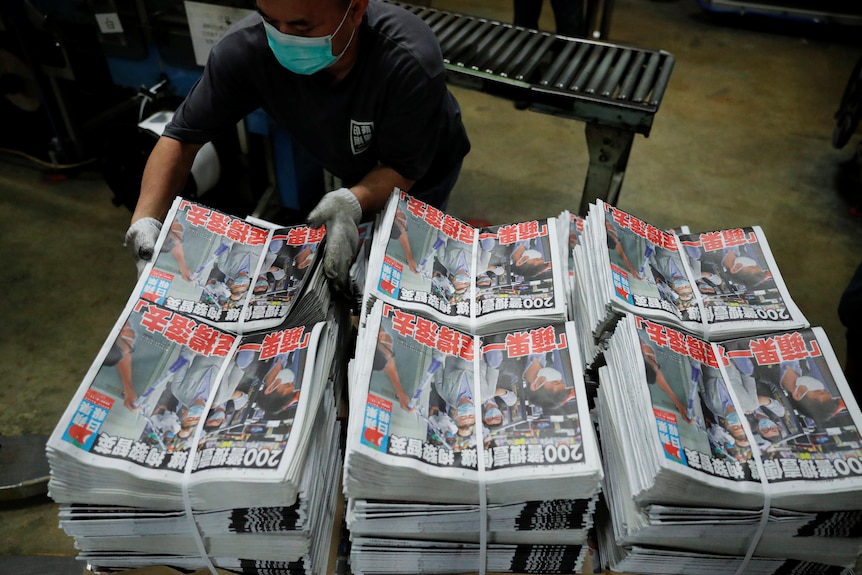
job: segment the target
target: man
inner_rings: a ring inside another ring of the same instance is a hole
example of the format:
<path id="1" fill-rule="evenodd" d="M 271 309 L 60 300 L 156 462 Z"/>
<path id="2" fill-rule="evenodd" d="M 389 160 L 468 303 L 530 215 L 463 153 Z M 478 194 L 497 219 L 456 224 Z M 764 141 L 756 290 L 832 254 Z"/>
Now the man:
<path id="1" fill-rule="evenodd" d="M 432 379 L 432 384 L 440 397 L 447 403 L 451 417 L 455 422 L 458 429 L 455 435 L 463 438 L 469 438 L 473 436 L 476 423 L 476 404 L 474 396 L 476 389 L 474 382 L 474 367 L 472 362 L 456 356 L 446 356 L 442 366 L 442 377 Z M 496 396 L 504 397 L 510 392 L 497 386 L 500 355 L 485 354 L 481 363 L 478 384 L 483 403 Z"/>
<path id="2" fill-rule="evenodd" d="M 774 289 L 776 286 L 775 280 L 769 270 L 764 268 L 752 257 L 738 255 L 735 251 L 729 249 L 722 260 L 722 264 L 733 283 L 744 286 L 750 292 L 758 290 L 765 290 Z"/>
<path id="3" fill-rule="evenodd" d="M 527 385 L 527 399 L 533 404 L 542 409 L 543 415 L 572 415 L 577 413 L 577 397 L 573 386 L 568 385 L 562 372 L 548 364 L 553 364 L 552 358 L 542 354 L 530 356 L 526 367 L 524 371 L 523 378 Z M 559 352 L 551 352 L 555 355 Z"/>
<path id="4" fill-rule="evenodd" d="M 115 366 L 123 388 L 122 394 L 124 406 L 130 410 L 134 410 L 134 404 L 137 398 L 137 394 L 134 388 L 132 378 L 132 354 L 135 349 L 135 342 L 137 335 L 131 323 L 127 319 L 103 362 L 105 366 Z"/>
<path id="5" fill-rule="evenodd" d="M 337 289 L 348 286 L 348 272 L 358 246 L 357 225 L 363 215 L 381 209 L 396 186 L 443 210 L 464 158 L 470 147 L 455 99 L 447 90 L 441 51 L 433 33 L 420 18 L 399 7 L 383 2 L 364 0 L 256 0 L 257 11 L 234 25 L 212 50 L 202 76 L 179 107 L 154 148 L 143 174 L 141 192 L 126 239 L 138 258 L 149 259 L 162 221 L 174 197 L 182 190 L 194 158 L 202 145 L 260 107 L 307 149 L 318 162 L 347 186 L 316 198 L 303 198 L 303 210 L 318 203 L 308 216 L 310 226 L 326 225 L 327 237 L 323 268 Z"/>
<path id="6" fill-rule="evenodd" d="M 680 417 L 688 423 L 692 423 L 695 415 L 689 408 L 688 403 L 681 400 L 663 372 L 657 358 L 656 351 L 651 344 L 641 338 L 641 353 L 643 357 L 647 383 L 651 385 L 656 383 L 676 408 Z M 692 380 L 696 386 L 699 375 L 696 370 L 697 366 L 687 365 L 689 366 L 678 366 L 675 379 L 678 383 L 689 386 L 689 392 Z"/>
<path id="7" fill-rule="evenodd" d="M 801 375 L 802 369 L 797 363 L 788 362 L 783 368 L 780 384 L 789 394 L 798 410 L 805 416 L 814 421 L 818 428 L 826 428 L 840 417 L 847 414 L 847 405 L 841 396 L 835 397 L 826 386 L 824 382 L 810 374 Z"/>
<path id="8" fill-rule="evenodd" d="M 295 371 L 289 367 L 293 358 L 288 354 L 283 354 L 275 358 L 263 380 L 254 399 L 256 406 L 264 411 L 267 418 L 273 419 L 278 418 L 284 419 L 290 408 L 297 406 L 300 395 L 300 387 L 296 379 Z"/>

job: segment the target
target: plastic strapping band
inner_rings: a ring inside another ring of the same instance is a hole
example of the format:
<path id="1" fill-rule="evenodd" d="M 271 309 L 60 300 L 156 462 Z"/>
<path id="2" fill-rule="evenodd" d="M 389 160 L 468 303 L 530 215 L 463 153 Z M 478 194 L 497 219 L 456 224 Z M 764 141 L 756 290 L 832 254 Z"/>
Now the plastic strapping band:
<path id="1" fill-rule="evenodd" d="M 485 361 L 481 357 L 478 361 L 474 361 L 474 380 L 474 407 L 475 419 L 474 432 L 476 436 L 479 501 L 479 575 L 485 575 L 486 571 L 487 557 L 487 496 L 485 476 L 484 426 L 482 416 L 481 377 L 481 371 L 479 361 Z M 479 338 L 474 338 L 474 349 L 478 349 Z"/>
<path id="2" fill-rule="evenodd" d="M 763 490 L 763 501 L 760 521 L 745 556 L 733 575 L 743 575 L 758 546 L 768 524 L 771 507 L 771 486 L 768 481 L 765 469 L 762 462 L 761 452 L 747 419 L 740 409 L 739 418 L 744 430 L 752 452 L 752 460 L 756 467 Z M 734 390 L 722 361 L 722 356 L 718 344 L 711 343 L 714 355 L 718 360 L 718 365 L 724 380 L 728 382 L 727 390 L 736 407 L 742 405 Z"/>
<path id="3" fill-rule="evenodd" d="M 204 430 L 204 426 L 218 388 L 218 384 L 211 389 L 203 411 L 204 417 L 201 417 L 191 441 L 188 457 L 184 470 L 181 488 L 184 509 L 191 534 L 192 534 L 199 553 L 206 567 L 212 575 L 219 575 L 209 556 L 199 528 L 194 517 L 190 495 L 190 482 L 199 444 Z M 233 358 L 240 341 L 238 336 L 233 343 L 230 352 L 226 357 L 227 359 L 220 368 L 216 377 L 216 382 L 220 383 L 227 370 L 229 363 Z"/>

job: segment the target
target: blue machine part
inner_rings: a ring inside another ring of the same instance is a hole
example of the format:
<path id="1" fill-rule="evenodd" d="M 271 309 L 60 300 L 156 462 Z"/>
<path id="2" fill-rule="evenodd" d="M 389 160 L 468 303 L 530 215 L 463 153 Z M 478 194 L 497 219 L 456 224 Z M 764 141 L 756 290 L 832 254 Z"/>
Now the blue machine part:
<path id="1" fill-rule="evenodd" d="M 115 84 L 131 88 L 149 87 L 158 83 L 166 76 L 169 81 L 168 88 L 174 96 L 181 97 L 185 96 L 200 76 L 200 70 L 192 70 L 168 65 L 164 63 L 156 46 L 150 45 L 147 51 L 147 58 L 140 60 L 119 58 L 110 56 L 106 57 L 109 71 Z"/>
<path id="2" fill-rule="evenodd" d="M 259 108 L 246 117 L 246 127 L 249 132 L 268 138 L 271 146 L 276 180 L 280 203 L 285 208 L 301 211 L 300 189 L 320 179 L 322 170 L 306 152 L 295 144 L 289 132 L 276 126 L 268 115 Z M 189 69 L 168 65 L 163 61 L 157 46 L 149 45 L 145 59 L 127 59 L 115 57 L 107 57 L 108 67 L 115 84 L 131 88 L 152 87 L 166 77 L 168 80 L 167 89 L 171 95 L 181 98 L 187 94 L 200 76 L 202 69 Z"/>

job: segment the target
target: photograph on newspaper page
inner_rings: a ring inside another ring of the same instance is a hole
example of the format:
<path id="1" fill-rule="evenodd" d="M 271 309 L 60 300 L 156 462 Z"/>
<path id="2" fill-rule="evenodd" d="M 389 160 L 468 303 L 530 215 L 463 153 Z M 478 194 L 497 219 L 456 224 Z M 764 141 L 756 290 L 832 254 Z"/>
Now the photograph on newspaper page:
<path id="1" fill-rule="evenodd" d="M 379 302 L 371 309 L 366 328 L 370 334 L 356 354 L 366 357 L 367 373 L 357 376 L 368 388 L 356 390 L 363 403 L 355 412 L 362 415 L 360 444 L 367 450 L 387 455 L 382 460 L 412 466 L 419 462 L 423 471 L 432 474 L 450 469 L 461 470 L 461 477 L 471 477 L 462 471 L 477 470 L 479 449 L 484 451 L 488 478 L 508 479 L 538 465 L 550 470 L 556 466 L 600 466 L 589 419 L 582 373 L 574 367 L 574 326 L 562 323 L 520 331 L 511 331 L 479 337 L 443 326 L 415 314 Z"/>
<path id="2" fill-rule="evenodd" d="M 124 312 L 93 364 L 51 438 L 51 446 L 94 466 L 119 468 L 144 477 L 170 478 L 172 472 L 179 481 L 187 465 L 192 442 L 198 437 L 198 456 L 193 463 L 193 471 L 213 470 L 239 477 L 282 476 L 290 456 L 293 424 L 305 414 L 303 384 L 308 378 L 321 323 L 312 332 L 302 327 L 240 338 L 141 298 Z"/>
<path id="3" fill-rule="evenodd" d="M 313 268 L 324 231 L 301 226 L 287 228 L 263 227 L 181 198 L 176 199 L 163 226 L 152 265 L 146 269 L 140 296 L 174 310 L 224 329 L 244 332 L 276 327 L 284 320 L 303 288 L 305 278 Z"/>
<path id="4" fill-rule="evenodd" d="M 563 255 L 557 241 L 557 221 L 551 219 L 477 229 L 397 190 L 390 199 L 372 250 L 367 291 L 395 305 L 436 318 L 452 326 L 474 332 L 487 333 L 509 322 L 519 325 L 535 325 L 553 320 L 565 321 L 566 308 Z"/>
<path id="5" fill-rule="evenodd" d="M 717 344 L 728 358 L 725 366 L 726 378 L 732 382 L 741 408 L 760 450 L 769 482 L 774 485 L 787 483 L 788 492 L 792 493 L 794 488 L 789 482 L 804 480 L 809 483 L 832 483 L 836 480 L 852 481 L 862 486 L 862 436 L 859 431 L 862 418 L 858 405 L 822 327 L 768 333 L 762 336 L 735 339 Z"/>
<path id="6" fill-rule="evenodd" d="M 783 490 L 776 484 L 804 480 L 816 491 L 816 482 L 843 480 L 845 484 L 858 483 L 862 470 L 862 438 L 859 433 L 859 411 L 823 331 L 817 328 L 742 338 L 712 344 L 644 318 L 634 317 L 658 435 L 666 459 L 711 477 L 760 482 L 760 473 L 752 458 L 755 444 L 774 495 L 800 489 L 789 485 Z"/>
<path id="7" fill-rule="evenodd" d="M 554 218 L 480 228 L 476 271 L 476 313 L 483 323 L 493 322 L 502 325 L 509 322 L 521 325 L 527 325 L 556 320 L 564 321 L 566 316 L 565 257 L 557 238 L 557 222 Z"/>
<path id="8" fill-rule="evenodd" d="M 612 279 L 614 302 L 624 309 L 633 313 L 653 317 L 660 317 L 667 322 L 679 324 L 690 323 L 687 329 L 694 331 L 699 329 L 699 316 L 689 317 L 688 313 L 697 303 L 674 234 L 647 223 L 615 207 L 600 202 L 593 212 L 597 215 L 603 212 L 606 245 L 599 248 L 606 249 L 610 260 L 610 274 Z"/>
<path id="9" fill-rule="evenodd" d="M 762 229 L 757 226 L 683 235 L 659 229 L 617 208 L 600 202 L 593 210 L 594 214 L 604 213 L 606 250 L 609 258 L 613 305 L 619 309 L 677 325 L 710 341 L 777 330 L 808 327 L 808 322 L 791 298 L 781 276 Z"/>
<path id="10" fill-rule="evenodd" d="M 679 240 L 693 279 L 702 301 L 702 317 L 710 326 L 711 331 L 720 331 L 724 325 L 730 330 L 764 332 L 807 326 L 803 315 L 790 297 L 761 228 L 755 226 L 704 233 L 680 235 Z M 689 312 L 689 320 L 698 318 Z M 751 324 L 751 330 L 744 329 L 746 324 Z"/>

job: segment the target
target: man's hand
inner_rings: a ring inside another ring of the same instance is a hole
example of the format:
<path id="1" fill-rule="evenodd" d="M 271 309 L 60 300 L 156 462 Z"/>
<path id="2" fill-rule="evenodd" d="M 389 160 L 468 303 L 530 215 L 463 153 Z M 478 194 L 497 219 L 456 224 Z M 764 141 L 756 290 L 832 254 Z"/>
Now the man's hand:
<path id="1" fill-rule="evenodd" d="M 155 245 L 161 231 L 162 224 L 154 218 L 146 217 L 138 220 L 130 226 L 125 235 L 124 246 L 131 248 L 134 254 L 139 277 L 145 266 L 152 258 L 154 253 Z"/>
<path id="2" fill-rule="evenodd" d="M 346 292 L 349 286 L 349 271 L 356 255 L 359 243 L 358 225 L 362 216 L 362 209 L 356 196 L 345 187 L 326 194 L 308 216 L 308 224 L 315 228 L 326 225 L 326 240 L 323 261 L 324 273 L 333 283 L 336 290 Z"/>

